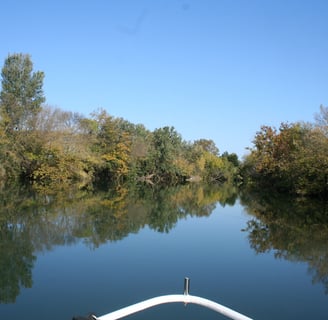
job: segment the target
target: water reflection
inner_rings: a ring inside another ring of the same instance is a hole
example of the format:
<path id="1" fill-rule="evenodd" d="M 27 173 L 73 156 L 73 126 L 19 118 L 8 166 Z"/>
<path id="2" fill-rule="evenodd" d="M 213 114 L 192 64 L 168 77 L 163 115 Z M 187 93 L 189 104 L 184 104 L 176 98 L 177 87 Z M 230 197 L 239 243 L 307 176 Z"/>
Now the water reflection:
<path id="1" fill-rule="evenodd" d="M 226 185 L 220 186 L 192 184 L 173 188 L 157 189 L 151 186 L 120 187 L 116 189 L 95 192 L 67 189 L 50 194 L 46 192 L 36 193 L 26 189 L 16 188 L 3 190 L 0 194 L 0 303 L 13 303 L 18 296 L 21 288 L 29 288 L 33 285 L 32 273 L 37 253 L 51 250 L 55 246 L 63 246 L 72 245 L 82 240 L 88 246 L 93 249 L 107 242 L 119 241 L 132 233 L 137 233 L 146 226 L 158 232 L 168 232 L 175 226 L 179 219 L 189 216 L 209 216 L 217 206 L 234 205 L 237 198 L 237 190 L 232 186 Z M 248 234 L 250 246 L 258 253 L 273 251 L 276 258 L 284 259 L 295 262 L 306 262 L 314 283 L 322 283 L 328 294 L 328 202 L 310 202 L 302 199 L 274 198 L 273 195 L 254 194 L 244 191 L 240 196 L 241 203 L 254 218 L 249 221 L 245 230 Z"/>
<path id="2" fill-rule="evenodd" d="M 194 216 L 209 216 L 219 202 L 222 206 L 235 203 L 237 196 L 237 190 L 231 186 L 212 187 L 192 184 L 173 188 L 156 189 L 148 186 L 120 187 L 114 190 L 90 193 L 85 191 L 68 189 L 59 191 L 55 193 L 43 192 L 36 193 L 23 188 L 16 188 L 4 190 L 0 193 L 0 240 L 0 303 L 13 303 L 19 294 L 22 287 L 29 288 L 33 285 L 32 272 L 36 259 L 35 252 L 51 250 L 55 245 L 71 245 L 82 239 L 88 246 L 95 248 L 108 241 L 119 241 L 131 233 L 136 233 L 146 225 L 159 232 L 168 232 L 174 227 L 178 220 L 189 215 Z"/>
<path id="3" fill-rule="evenodd" d="M 309 274 L 311 274 L 313 283 L 321 283 L 324 285 L 326 294 L 328 293 L 328 205 L 326 201 L 298 199 L 285 197 L 275 197 L 271 194 L 256 194 L 244 193 L 241 197 L 241 202 L 248 212 L 255 217 L 249 221 L 246 229 L 251 247 L 258 253 L 262 253 L 273 251 L 276 258 L 288 260 L 294 262 L 307 262 Z"/>
<path id="4" fill-rule="evenodd" d="M 31 244 L 28 240 L 28 234 L 17 225 L 6 225 L 5 223 L 1 223 L 0 229 L 1 233 L 0 248 L 1 259 L 0 260 L 0 302 L 5 303 L 14 302 L 20 291 L 20 286 L 28 288 L 32 287 L 32 270 L 35 259 L 33 252 L 33 248 Z"/>

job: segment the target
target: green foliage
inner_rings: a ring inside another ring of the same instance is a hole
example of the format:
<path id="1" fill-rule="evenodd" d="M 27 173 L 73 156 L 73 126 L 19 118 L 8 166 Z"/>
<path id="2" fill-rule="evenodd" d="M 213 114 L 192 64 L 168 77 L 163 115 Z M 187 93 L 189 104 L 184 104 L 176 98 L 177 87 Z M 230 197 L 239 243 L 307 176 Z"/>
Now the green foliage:
<path id="1" fill-rule="evenodd" d="M 44 74 L 41 72 L 33 72 L 33 65 L 29 55 L 19 54 L 8 55 L 1 72 L 2 80 L 2 89 L 0 93 L 0 157 L 1 161 L 0 170 L 0 176 L 4 181 L 17 179 L 19 176 L 29 174 L 32 170 L 35 161 L 31 155 L 31 149 L 34 144 L 38 145 L 36 137 L 33 133 L 35 130 L 37 116 L 41 109 L 41 105 L 45 100 L 42 89 Z"/>
<path id="2" fill-rule="evenodd" d="M 41 105 L 45 100 L 42 88 L 44 75 L 43 72 L 33 72 L 33 65 L 29 55 L 19 54 L 8 55 L 1 73 L 2 79 L 2 90 L 0 94 L 1 117 L 6 124 L 6 129 L 11 132 L 15 130 L 28 130 L 34 128 L 35 117 L 41 109 Z"/>
<path id="3" fill-rule="evenodd" d="M 278 131 L 274 128 L 263 126 L 260 131 L 256 134 L 254 141 L 254 147 L 251 152 L 245 159 L 242 170 L 245 180 L 250 182 L 254 185 L 274 189 L 281 192 L 288 192 L 303 195 L 327 195 L 328 187 L 328 138 L 323 129 L 302 123 L 288 124 L 282 123 Z"/>
<path id="4" fill-rule="evenodd" d="M 180 135 L 176 131 L 173 127 L 165 127 L 154 130 L 153 135 L 153 148 L 154 152 L 152 156 L 153 158 L 154 169 L 157 175 L 162 179 L 166 181 L 174 181 L 180 174 L 175 162 L 173 161 L 178 157 L 180 153 L 181 145 L 182 140 Z"/>
<path id="5" fill-rule="evenodd" d="M 229 180 L 235 170 L 227 157 L 219 157 L 219 150 L 212 140 L 200 139 L 188 144 L 173 127 L 158 128 L 151 132 L 142 125 L 135 125 L 123 119 L 110 116 L 105 110 L 99 110 L 91 115 L 91 119 L 76 113 L 69 112 L 43 105 L 44 99 L 42 88 L 44 72 L 33 72 L 33 65 L 29 55 L 15 54 L 6 58 L 2 72 L 2 90 L 0 96 L 0 175 L 1 181 L 15 180 L 19 178 L 31 183 L 38 189 L 58 190 L 57 186 L 62 186 L 76 183 L 81 187 L 91 188 L 93 184 L 112 185 L 119 185 L 128 180 L 153 184 L 176 184 L 183 183 L 187 180 L 198 181 L 222 181 Z"/>
<path id="6" fill-rule="evenodd" d="M 197 146 L 199 146 L 204 152 L 208 152 L 216 156 L 220 155 L 219 154 L 219 150 L 215 144 L 213 140 L 205 139 L 201 139 L 194 141 L 194 145 Z"/>
<path id="7" fill-rule="evenodd" d="M 7 180 L 11 182 L 16 181 L 19 175 L 20 169 L 20 162 L 18 156 L 15 151 L 15 144 L 13 144 L 11 140 L 6 133 L 4 128 L 3 123 L 0 122 L 0 191 L 4 186 Z"/>
<path id="8" fill-rule="evenodd" d="M 229 161 L 234 167 L 238 167 L 240 166 L 240 162 L 238 158 L 238 155 L 234 153 L 229 154 L 226 150 L 221 156 L 223 158 L 227 159 L 227 161 Z"/>
<path id="9" fill-rule="evenodd" d="M 93 149 L 101 160 L 100 165 L 95 168 L 97 179 L 102 181 L 102 183 L 107 182 L 120 182 L 128 173 L 129 167 L 131 140 L 129 133 L 122 128 L 122 124 L 120 119 L 116 119 L 107 114 L 104 110 L 100 110 L 100 112 L 94 114 L 94 118 L 97 125 L 95 141 Z"/>

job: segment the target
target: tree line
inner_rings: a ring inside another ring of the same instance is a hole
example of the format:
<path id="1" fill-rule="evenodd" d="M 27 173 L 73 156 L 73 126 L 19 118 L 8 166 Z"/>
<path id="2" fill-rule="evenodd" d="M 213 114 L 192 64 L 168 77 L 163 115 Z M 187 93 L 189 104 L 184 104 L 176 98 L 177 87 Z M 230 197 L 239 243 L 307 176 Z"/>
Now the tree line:
<path id="1" fill-rule="evenodd" d="M 70 185 L 74 183 L 82 187 L 89 187 L 95 184 L 121 184 L 127 181 L 134 181 L 152 184 L 175 184 L 191 180 L 216 181 L 230 181 L 236 179 L 239 162 L 236 154 L 220 153 L 213 140 L 201 139 L 191 142 L 185 141 L 175 128 L 167 126 L 150 131 L 141 124 L 133 124 L 126 120 L 112 116 L 102 109 L 95 111 L 88 117 L 81 114 L 63 110 L 46 105 L 43 89 L 44 72 L 33 71 L 33 64 L 28 54 L 9 54 L 2 69 L 2 86 L 0 94 L 0 180 L 3 186 L 13 182 L 28 182 L 36 186 Z"/>
<path id="2" fill-rule="evenodd" d="M 294 123 L 282 123 L 278 129 L 270 126 L 262 126 L 255 136 L 248 154 L 240 162 L 236 153 L 220 152 L 212 139 L 200 139 L 192 142 L 184 140 L 174 127 L 167 126 L 150 131 L 143 124 L 134 124 L 122 118 L 113 117 L 103 109 L 97 110 L 87 117 L 81 114 L 63 110 L 46 105 L 43 89 L 44 72 L 33 70 L 33 64 L 28 54 L 10 54 L 5 60 L 1 75 L 2 79 L 0 97 L 0 184 L 4 185 L 14 182 L 28 182 L 35 186 L 62 186 L 75 184 L 80 187 L 91 188 L 95 185 L 122 184 L 130 181 L 155 185 L 181 184 L 187 181 L 224 182 L 237 182 L 244 187 L 261 190 L 273 190 L 279 193 L 286 193 L 302 196 L 328 196 L 328 108 L 322 105 L 313 123 L 298 122 Z"/>

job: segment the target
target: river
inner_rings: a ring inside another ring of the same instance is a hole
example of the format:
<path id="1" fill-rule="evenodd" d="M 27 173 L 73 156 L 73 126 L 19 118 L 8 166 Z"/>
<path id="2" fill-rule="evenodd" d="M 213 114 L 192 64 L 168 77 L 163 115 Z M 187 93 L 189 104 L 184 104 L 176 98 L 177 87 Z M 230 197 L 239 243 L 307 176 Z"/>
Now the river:
<path id="1" fill-rule="evenodd" d="M 32 319 L 62 320 L 90 313 L 100 316 L 125 306 L 156 296 L 168 294 L 182 294 L 184 277 L 190 277 L 190 294 L 213 300 L 255 319 L 328 319 L 328 248 L 326 228 L 312 222 L 308 236 L 297 226 L 288 231 L 282 222 L 262 220 L 257 212 L 269 210 L 235 195 L 233 191 L 220 189 L 213 190 L 188 186 L 178 189 L 146 192 L 137 189 L 132 193 L 124 189 L 116 190 L 115 194 L 107 192 L 93 194 L 65 192 L 61 195 L 40 195 L 8 192 L 1 211 L 0 318 L 13 320 Z M 212 311 L 196 305 L 170 304 L 156 307 L 128 317 L 132 319 L 227 319 Z M 304 234 L 300 240 L 296 234 Z"/>

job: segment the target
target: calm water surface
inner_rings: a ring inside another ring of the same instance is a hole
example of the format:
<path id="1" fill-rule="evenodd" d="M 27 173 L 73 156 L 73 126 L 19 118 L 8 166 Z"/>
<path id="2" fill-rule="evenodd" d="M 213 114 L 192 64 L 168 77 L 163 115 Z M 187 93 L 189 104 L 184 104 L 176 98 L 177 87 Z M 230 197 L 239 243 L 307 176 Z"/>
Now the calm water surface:
<path id="1" fill-rule="evenodd" d="M 255 218 L 248 214 L 238 200 L 234 205 L 221 205 L 219 201 L 213 205 L 209 215 L 200 216 L 187 214 L 180 218 L 168 228 L 167 232 L 160 232 L 146 223 L 140 223 L 142 212 L 135 206 L 130 209 L 130 216 L 134 209 L 139 221 L 139 228 L 131 227 L 132 232 L 127 232 L 124 236 L 104 241 L 96 245 L 94 241 L 90 241 L 90 234 L 75 236 L 73 231 L 69 232 L 69 226 L 75 226 L 69 221 L 76 219 L 71 217 L 69 212 L 61 212 L 43 232 L 52 234 L 51 228 L 60 225 L 64 214 L 66 241 L 53 241 L 32 252 L 35 257 L 31 271 L 32 285 L 20 284 L 19 292 L 11 302 L 2 300 L 0 307 L 0 319 L 20 320 L 25 319 L 71 319 L 73 315 L 83 315 L 93 312 L 99 316 L 133 303 L 159 295 L 183 293 L 183 280 L 187 275 L 191 280 L 190 294 L 201 296 L 218 302 L 256 319 L 328 319 L 328 298 L 323 282 L 314 281 L 307 262 L 276 257 L 274 250 L 258 253 L 251 247 L 246 223 Z M 195 305 L 172 304 L 157 307 L 129 317 L 130 319 L 227 319 L 214 312 Z M 11 269 L 10 260 L 7 259 L 5 268 Z M 3 295 L 7 288 L 1 289 Z M 38 247 L 35 239 L 34 248 Z"/>

